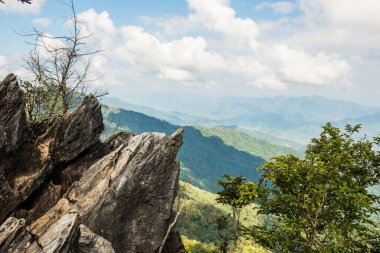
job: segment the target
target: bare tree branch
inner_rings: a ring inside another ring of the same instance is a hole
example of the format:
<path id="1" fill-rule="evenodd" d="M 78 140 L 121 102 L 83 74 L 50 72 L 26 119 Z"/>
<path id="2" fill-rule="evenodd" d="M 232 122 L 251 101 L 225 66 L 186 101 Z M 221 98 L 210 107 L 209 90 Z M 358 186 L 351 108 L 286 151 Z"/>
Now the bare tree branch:
<path id="1" fill-rule="evenodd" d="M 91 38 L 92 34 L 83 34 L 81 28 L 82 22 L 76 14 L 73 0 L 69 3 L 62 3 L 70 8 L 72 17 L 68 19 L 72 24 L 72 31 L 67 35 L 55 36 L 49 35 L 35 28 L 30 31 L 22 33 L 21 35 L 33 39 L 32 45 L 34 45 L 34 49 L 25 61 L 29 69 L 35 77 L 39 84 L 45 88 L 41 90 L 47 91 L 50 94 L 46 96 L 49 100 L 47 102 L 50 106 L 46 116 L 49 117 L 55 114 L 65 114 L 72 109 L 78 106 L 82 99 L 88 92 L 88 75 L 91 64 L 91 56 L 101 52 L 101 50 L 90 50 L 87 44 L 87 40 Z M 102 96 L 108 94 L 105 92 L 96 91 L 96 96 Z"/>
<path id="2" fill-rule="evenodd" d="M 181 205 L 173 221 L 169 226 L 165 235 L 161 243 L 160 247 L 158 251 L 158 253 L 161 253 L 170 234 L 170 233 L 175 225 L 176 225 L 178 219 L 186 202 L 185 200 L 184 201 Z"/>
<path id="3" fill-rule="evenodd" d="M 24 3 L 31 4 L 31 1 L 33 0 L 17 0 L 23 3 L 24 5 Z M 1 3 L 5 4 L 6 3 L 2 0 L 0 0 Z"/>

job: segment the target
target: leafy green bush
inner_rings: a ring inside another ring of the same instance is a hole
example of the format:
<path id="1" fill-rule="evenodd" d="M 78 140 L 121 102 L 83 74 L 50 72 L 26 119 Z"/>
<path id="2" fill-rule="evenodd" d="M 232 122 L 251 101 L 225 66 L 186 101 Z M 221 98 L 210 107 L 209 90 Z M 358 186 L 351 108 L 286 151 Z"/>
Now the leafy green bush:
<path id="1" fill-rule="evenodd" d="M 380 144 L 380 137 L 370 141 L 364 138 L 357 140 L 353 138 L 354 133 L 359 131 L 360 125 L 352 127 L 348 125 L 345 132 L 327 123 L 319 137 L 312 140 L 305 153 L 305 160 L 291 155 L 275 157 L 274 161 L 265 163 L 260 169 L 263 173 L 262 178 L 264 185 L 256 191 L 250 187 L 253 183 L 248 183 L 241 189 L 246 197 L 259 204 L 260 209 L 259 213 L 275 217 L 277 222 L 263 226 L 254 226 L 250 233 L 257 242 L 278 252 L 380 252 L 380 233 L 371 219 L 373 214 L 379 213 L 377 206 L 380 200 L 380 196 L 371 193 L 370 188 L 380 184 L 380 153 L 374 150 L 374 146 Z"/>

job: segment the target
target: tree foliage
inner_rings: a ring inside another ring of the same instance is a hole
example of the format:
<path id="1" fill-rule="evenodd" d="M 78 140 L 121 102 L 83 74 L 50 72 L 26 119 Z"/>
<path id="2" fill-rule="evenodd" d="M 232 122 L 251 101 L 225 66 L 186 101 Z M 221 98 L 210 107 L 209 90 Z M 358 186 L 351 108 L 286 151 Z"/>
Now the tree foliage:
<path id="1" fill-rule="evenodd" d="M 236 249 L 236 240 L 237 240 L 236 236 L 233 230 L 229 227 L 233 226 L 230 221 L 231 215 L 229 214 L 225 214 L 227 215 L 222 215 L 216 219 L 217 228 L 218 232 L 218 235 L 220 239 L 219 245 L 219 249 L 221 253 L 227 253 L 228 251 L 229 245 L 231 241 L 234 241 L 234 252 Z"/>
<path id="2" fill-rule="evenodd" d="M 47 89 L 45 85 L 41 85 L 37 82 L 32 82 L 21 80 L 20 85 L 24 92 L 25 109 L 28 121 L 35 121 L 43 119 L 48 117 L 50 111 L 51 103 L 49 103 L 51 95 L 49 89 Z"/>
<path id="3" fill-rule="evenodd" d="M 213 136 L 218 137 L 227 145 L 231 146 L 241 151 L 247 152 L 252 155 L 261 157 L 267 161 L 269 161 L 272 157 L 287 154 L 301 155 L 302 152 L 289 147 L 273 144 L 265 140 L 254 137 L 242 131 L 243 130 L 221 127 L 203 127 L 197 126 L 196 128 L 200 130 L 204 136 L 209 137 Z"/>
<path id="4" fill-rule="evenodd" d="M 217 226 L 220 238 L 221 238 L 220 249 L 223 252 L 227 252 L 228 246 L 230 241 L 234 242 L 233 243 L 232 248 L 232 252 L 236 252 L 237 248 L 237 243 L 240 236 L 240 218 L 241 210 L 245 207 L 250 204 L 250 200 L 246 198 L 242 198 L 241 192 L 240 188 L 245 184 L 246 178 L 242 176 L 234 177 L 228 175 L 224 175 L 224 180 L 220 180 L 216 182 L 218 185 L 222 186 L 222 191 L 217 192 L 218 196 L 216 200 L 219 204 L 220 203 L 227 205 L 231 207 L 232 213 L 232 229 L 229 228 L 229 222 L 230 214 L 221 216 L 217 220 Z"/>
<path id="5" fill-rule="evenodd" d="M 175 229 L 181 234 L 182 238 L 186 237 L 188 240 L 184 241 L 184 243 L 188 252 L 220 252 L 219 248 L 221 239 L 219 232 L 231 234 L 232 221 L 231 216 L 228 219 L 227 231 L 219 231 L 216 222 L 216 217 L 219 217 L 227 215 L 231 212 L 231 208 L 227 205 L 217 203 L 216 199 L 218 195 L 200 189 L 188 183 L 180 182 L 180 190 L 181 198 L 186 198 L 187 200 L 178 222 Z M 243 226 L 250 226 L 257 225 L 262 223 L 261 217 L 252 214 L 254 211 L 254 205 L 249 205 L 241 211 L 240 219 Z M 238 252 L 241 253 L 264 252 L 262 248 L 252 242 L 252 240 L 244 239 L 240 239 L 238 246 Z M 191 243 L 194 247 L 190 247 Z"/>
<path id="6" fill-rule="evenodd" d="M 374 146 L 380 143 L 378 137 L 371 141 L 365 138 L 354 140 L 353 135 L 359 131 L 361 125 L 353 126 L 347 125 L 346 130 L 342 131 L 328 123 L 324 128 L 319 138 L 312 139 L 305 153 L 305 160 L 291 155 L 275 157 L 273 161 L 265 163 L 260 169 L 263 173 L 260 188 L 242 190 L 248 196 L 256 195 L 260 209 L 259 213 L 272 216 L 277 220 L 268 226 L 257 226 L 250 229 L 250 234 L 259 244 L 268 247 L 277 252 L 378 252 L 380 248 L 380 235 L 370 216 L 378 212 L 379 196 L 371 194 L 370 187 L 380 184 L 380 154 L 376 151 Z"/>

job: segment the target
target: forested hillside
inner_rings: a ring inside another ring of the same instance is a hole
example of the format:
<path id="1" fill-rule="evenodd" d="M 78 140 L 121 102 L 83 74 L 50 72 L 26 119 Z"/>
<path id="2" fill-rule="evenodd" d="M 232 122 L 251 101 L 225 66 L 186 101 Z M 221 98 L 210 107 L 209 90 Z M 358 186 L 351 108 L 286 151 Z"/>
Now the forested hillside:
<path id="1" fill-rule="evenodd" d="M 216 218 L 229 212 L 228 207 L 216 202 L 217 195 L 208 192 L 195 187 L 188 183 L 180 182 L 180 191 L 181 201 L 185 201 L 185 205 L 176 228 L 182 236 L 187 250 L 192 253 L 205 253 L 218 252 L 217 247 L 219 240 L 216 224 Z M 248 226 L 262 224 L 262 217 L 254 215 L 255 211 L 253 205 L 244 208 L 241 215 L 241 219 L 244 225 Z M 265 252 L 262 248 L 256 245 L 251 241 L 246 241 L 242 240 L 241 244 L 241 253 L 261 252 Z"/>
<path id="2" fill-rule="evenodd" d="M 152 115 L 151 110 L 140 110 L 138 107 L 125 104 L 118 103 L 126 109 L 147 113 L 152 116 L 167 120 L 172 123 L 182 122 L 192 125 L 236 127 L 240 128 L 249 133 L 251 131 L 258 131 L 278 138 L 290 143 L 294 142 L 299 145 L 304 146 L 309 142 L 311 138 L 317 137 L 320 129 L 326 122 L 335 122 L 337 126 L 344 127 L 347 123 L 354 124 L 359 123 L 364 124 L 363 130 L 370 136 L 376 136 L 380 125 L 379 116 L 380 108 L 364 106 L 354 103 L 345 101 L 329 99 L 317 96 L 303 97 L 286 97 L 280 96 L 269 98 L 239 97 L 213 97 L 164 93 L 165 94 L 156 94 L 143 99 L 132 101 L 135 103 L 147 105 L 161 111 L 160 115 L 156 113 Z M 276 142 L 277 145 L 282 142 Z"/>
<path id="3" fill-rule="evenodd" d="M 179 153 L 179 158 L 183 168 L 181 172 L 181 179 L 203 189 L 210 191 L 215 191 L 219 188 L 214 184 L 224 174 L 239 175 L 243 175 L 252 180 L 258 180 L 258 173 L 256 168 L 264 162 L 263 158 L 249 154 L 227 145 L 219 138 L 214 136 L 205 137 L 200 130 L 193 127 L 184 127 L 184 143 Z M 119 109 L 113 110 L 108 107 L 104 106 L 103 111 L 108 127 L 105 134 L 108 134 L 115 130 L 128 130 L 136 134 L 144 132 L 163 132 L 169 135 L 176 131 L 179 127 L 146 115 L 136 112 Z"/>
<path id="4" fill-rule="evenodd" d="M 225 144 L 235 147 L 239 150 L 244 151 L 256 156 L 259 156 L 266 160 L 269 160 L 273 157 L 281 155 L 286 154 L 302 155 L 301 152 L 292 148 L 276 145 L 261 139 L 255 138 L 237 129 L 232 129 L 220 127 L 215 127 L 209 128 L 200 126 L 195 128 L 199 129 L 205 136 L 216 136 L 222 139 Z"/>
<path id="5" fill-rule="evenodd" d="M 209 129 L 202 127 L 197 127 L 185 126 L 184 143 L 179 153 L 179 157 L 182 166 L 181 175 L 181 179 L 203 189 L 214 192 L 219 188 L 213 183 L 221 178 L 225 174 L 236 175 L 244 175 L 251 180 L 258 180 L 258 173 L 256 169 L 265 161 L 276 155 L 291 153 L 298 154 L 296 150 L 271 144 L 265 141 L 254 138 L 242 132 L 221 128 L 215 128 Z M 141 113 L 126 110 L 103 106 L 103 112 L 107 126 L 104 135 L 108 135 L 114 131 L 128 130 L 136 134 L 144 132 L 163 132 L 169 135 L 176 131 L 180 126 L 173 125 L 165 121 L 154 118 Z"/>

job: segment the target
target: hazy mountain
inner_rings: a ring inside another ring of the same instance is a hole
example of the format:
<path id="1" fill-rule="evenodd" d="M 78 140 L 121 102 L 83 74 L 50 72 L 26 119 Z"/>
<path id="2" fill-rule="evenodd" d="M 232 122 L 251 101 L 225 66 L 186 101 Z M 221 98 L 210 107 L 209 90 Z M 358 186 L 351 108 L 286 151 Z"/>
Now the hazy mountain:
<path id="1" fill-rule="evenodd" d="M 272 134 L 262 132 L 257 130 L 246 128 L 239 128 L 235 127 L 232 129 L 238 129 L 236 130 L 242 131 L 255 138 L 266 141 L 270 143 L 285 147 L 293 148 L 297 150 L 302 150 L 306 147 L 305 146 L 292 140 L 286 139 L 281 138 Z"/>
<path id="2" fill-rule="evenodd" d="M 348 123 L 364 123 L 363 131 L 371 135 L 379 134 L 380 124 L 380 108 L 364 106 L 351 102 L 328 99 L 319 96 L 303 97 L 289 97 L 257 98 L 235 97 L 210 97 L 204 96 L 161 93 L 156 95 L 151 95 L 138 101 L 156 108 L 138 106 L 130 104 L 112 103 L 105 101 L 109 104 L 144 113 L 148 115 L 162 119 L 174 124 L 234 127 L 240 128 L 256 137 L 278 144 L 284 144 L 294 147 L 305 146 L 311 139 L 319 134 L 323 125 L 330 121 L 335 125 L 343 127 Z M 268 135 L 276 137 L 271 141 Z"/>
<path id="3" fill-rule="evenodd" d="M 210 97 L 197 95 L 161 93 L 150 95 L 135 101 L 142 104 L 165 111 L 172 111 L 174 110 L 189 114 L 211 119 L 233 119 L 245 115 L 255 115 L 269 113 L 278 114 L 287 119 L 301 118 L 309 122 L 313 122 L 338 121 L 350 117 L 357 117 L 380 112 L 380 108 L 364 106 L 351 102 L 329 99 L 318 96 L 302 97 L 288 97 L 280 96 L 269 98 L 239 97 Z"/>
<path id="4" fill-rule="evenodd" d="M 380 136 L 380 113 L 374 113 L 374 114 L 353 118 L 349 118 L 338 122 L 338 126 L 343 127 L 347 124 L 355 125 L 356 124 L 362 124 L 362 132 L 367 134 L 369 136 Z"/>
<path id="5" fill-rule="evenodd" d="M 299 156 L 303 155 L 300 150 L 296 150 L 292 148 L 276 145 L 261 139 L 256 138 L 238 129 L 234 129 L 219 127 L 210 127 L 212 128 L 204 127 L 196 127 L 201 131 L 203 135 L 208 136 L 214 136 L 218 137 L 223 140 L 224 143 L 228 145 L 236 148 L 239 150 L 247 152 L 253 155 L 263 157 L 265 160 L 269 160 L 273 157 L 285 154 L 293 154 Z"/>
<path id="6" fill-rule="evenodd" d="M 211 132 L 205 129 L 201 130 L 190 126 L 186 126 L 184 134 L 184 143 L 179 153 L 179 158 L 182 163 L 181 179 L 203 189 L 214 191 L 219 188 L 213 183 L 220 179 L 225 173 L 236 176 L 243 175 L 252 180 L 258 179 L 258 171 L 255 169 L 265 161 L 264 157 L 268 158 L 273 154 L 279 154 L 292 153 L 291 149 L 277 146 L 254 138 L 237 131 L 231 133 L 232 130 L 217 128 L 220 130 Z M 110 134 L 116 127 L 119 130 L 128 130 L 137 134 L 144 132 L 163 132 L 168 135 L 173 133 L 179 126 L 171 124 L 165 121 L 136 112 L 127 110 L 111 108 L 107 106 L 103 106 L 103 112 L 107 127 L 105 134 Z M 246 138 L 245 142 L 237 143 L 230 143 L 231 137 L 234 134 L 240 133 L 240 140 Z M 254 151 L 256 146 L 263 149 Z"/>
<path id="7" fill-rule="evenodd" d="M 170 122 L 171 124 L 184 125 L 207 124 L 209 124 L 209 120 L 198 117 L 191 115 L 174 111 L 164 111 L 158 110 L 148 106 L 145 106 L 129 103 L 118 98 L 106 96 L 102 98 L 102 103 L 107 105 L 113 107 L 129 110 L 142 113 L 147 115 Z"/>
<path id="8" fill-rule="evenodd" d="M 181 179 L 203 189 L 211 191 L 215 191 L 219 188 L 213 183 L 226 173 L 235 176 L 240 175 L 244 175 L 253 180 L 258 179 L 258 173 L 255 169 L 265 161 L 261 157 L 252 155 L 225 144 L 220 138 L 214 137 L 205 137 L 199 130 L 192 127 L 184 127 L 185 131 L 183 136 L 184 142 L 179 153 L 179 158 L 182 163 Z M 137 134 L 144 132 L 162 132 L 170 135 L 180 127 L 161 120 L 139 113 L 122 109 L 109 111 L 107 107 L 103 107 L 104 115 L 109 127 L 115 127 L 111 123 L 116 124 L 120 130 L 128 130 Z"/>

